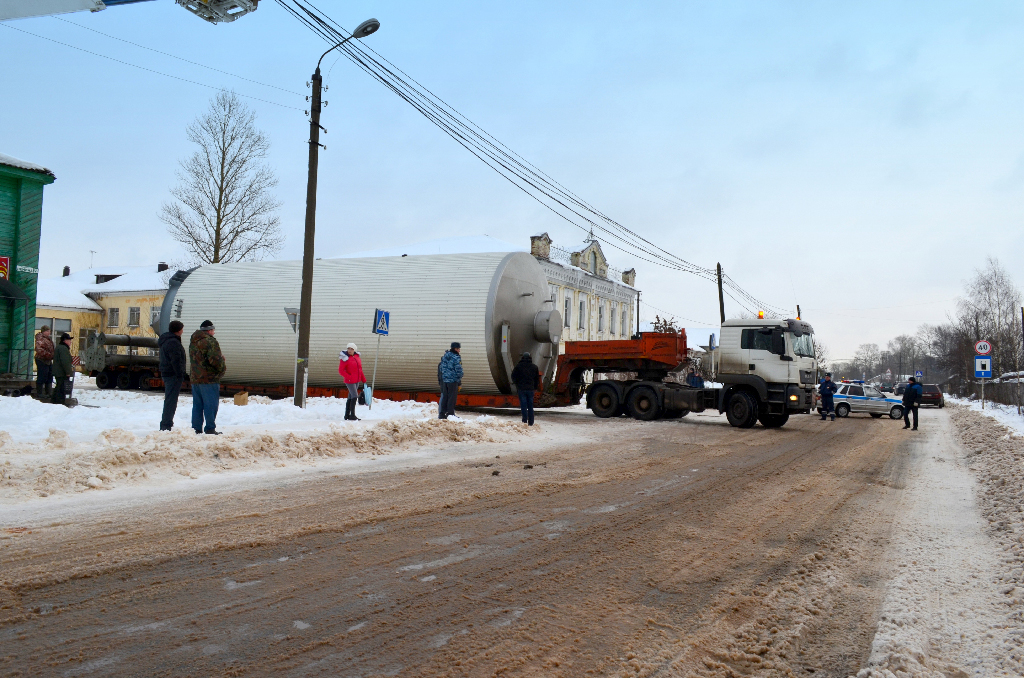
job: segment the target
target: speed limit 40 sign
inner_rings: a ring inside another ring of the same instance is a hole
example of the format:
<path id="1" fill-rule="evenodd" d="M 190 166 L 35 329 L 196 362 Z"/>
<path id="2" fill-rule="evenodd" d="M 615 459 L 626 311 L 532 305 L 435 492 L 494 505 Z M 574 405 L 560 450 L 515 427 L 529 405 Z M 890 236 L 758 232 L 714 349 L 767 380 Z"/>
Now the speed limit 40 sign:
<path id="1" fill-rule="evenodd" d="M 990 353 L 992 349 L 991 343 L 986 340 L 981 340 L 975 343 L 975 350 L 978 355 L 986 355 Z"/>

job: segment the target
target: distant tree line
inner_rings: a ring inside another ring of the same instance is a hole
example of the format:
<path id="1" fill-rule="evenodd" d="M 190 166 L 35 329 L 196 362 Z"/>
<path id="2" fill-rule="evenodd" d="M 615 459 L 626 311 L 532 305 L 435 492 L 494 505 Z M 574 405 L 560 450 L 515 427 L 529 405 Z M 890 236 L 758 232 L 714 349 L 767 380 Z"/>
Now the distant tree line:
<path id="1" fill-rule="evenodd" d="M 892 338 L 883 348 L 873 343 L 860 345 L 852 360 L 831 364 L 832 370 L 836 378 L 861 378 L 863 374 L 868 380 L 883 381 L 887 368 L 896 380 L 923 370 L 927 383 L 947 384 L 952 392 L 963 394 L 973 391 L 975 342 L 984 338 L 992 343 L 993 376 L 1020 372 L 1024 367 L 1024 344 L 1022 334 L 1021 293 L 997 259 L 989 257 L 984 268 L 976 270 L 972 278 L 965 283 L 964 296 L 958 299 L 955 310 L 948 317 L 947 322 L 936 325 L 923 324 L 914 335 L 905 334 Z"/>

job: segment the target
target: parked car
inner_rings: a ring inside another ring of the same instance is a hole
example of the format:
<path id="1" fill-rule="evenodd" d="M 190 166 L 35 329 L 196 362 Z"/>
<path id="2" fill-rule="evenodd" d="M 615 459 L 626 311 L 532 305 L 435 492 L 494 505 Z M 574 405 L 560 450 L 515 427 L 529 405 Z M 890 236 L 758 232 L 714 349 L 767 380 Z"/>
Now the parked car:
<path id="1" fill-rule="evenodd" d="M 894 386 L 892 382 L 882 382 L 880 389 L 883 392 L 887 392 L 892 393 Z"/>
<path id="2" fill-rule="evenodd" d="M 934 406 L 940 408 L 944 408 L 944 397 L 938 386 L 933 384 L 922 384 L 923 392 L 920 405 L 925 406 Z"/>
<path id="3" fill-rule="evenodd" d="M 853 413 L 869 413 L 874 419 L 887 415 L 892 419 L 901 419 L 903 415 L 903 408 L 901 400 L 897 398 L 888 398 L 880 391 L 872 386 L 859 383 L 841 383 L 837 392 L 834 397 L 835 414 L 839 417 L 846 417 Z"/>
<path id="4" fill-rule="evenodd" d="M 909 382 L 900 382 L 895 385 L 893 391 L 894 395 L 902 396 L 905 390 L 905 389 Z"/>

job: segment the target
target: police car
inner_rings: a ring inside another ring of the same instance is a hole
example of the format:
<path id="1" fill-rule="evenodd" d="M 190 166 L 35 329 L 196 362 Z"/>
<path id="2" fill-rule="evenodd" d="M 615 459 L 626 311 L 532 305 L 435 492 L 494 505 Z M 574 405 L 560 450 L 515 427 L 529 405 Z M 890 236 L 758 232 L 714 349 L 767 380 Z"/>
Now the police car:
<path id="1" fill-rule="evenodd" d="M 901 419 L 903 415 L 903 408 L 901 399 L 887 397 L 880 391 L 874 387 L 861 381 L 850 381 L 845 380 L 837 383 L 838 389 L 833 398 L 836 417 L 846 417 L 851 413 L 869 413 L 874 419 L 887 415 L 892 419 Z M 819 406 L 818 413 L 822 412 Z"/>

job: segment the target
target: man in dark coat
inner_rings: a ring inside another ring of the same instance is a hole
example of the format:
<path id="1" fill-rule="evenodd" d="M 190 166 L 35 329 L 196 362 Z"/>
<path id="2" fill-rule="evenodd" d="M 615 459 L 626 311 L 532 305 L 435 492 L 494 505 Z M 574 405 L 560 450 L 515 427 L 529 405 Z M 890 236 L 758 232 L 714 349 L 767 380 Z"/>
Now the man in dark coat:
<path id="1" fill-rule="evenodd" d="M 452 342 L 448 351 L 444 354 L 438 368 L 441 393 L 439 404 L 439 419 L 445 419 L 449 416 L 454 415 L 456 402 L 459 390 L 464 373 L 461 358 L 461 344 L 457 342 Z"/>
<path id="2" fill-rule="evenodd" d="M 540 373 L 538 368 L 533 362 L 529 352 L 523 352 L 521 359 L 512 372 L 512 379 L 516 387 L 522 415 L 522 421 L 530 426 L 534 425 L 534 401 L 535 391 L 540 388 Z"/>
<path id="3" fill-rule="evenodd" d="M 55 385 L 51 401 L 54 404 L 67 405 L 66 399 L 71 396 L 73 388 L 73 381 L 74 371 L 70 349 L 72 338 L 68 333 L 63 333 L 54 351 L 53 366 L 53 375 L 55 379 Z"/>
<path id="4" fill-rule="evenodd" d="M 174 417 L 181 388 L 187 372 L 186 363 L 186 354 L 181 341 L 184 327 L 182 321 L 174 320 L 169 323 L 169 331 L 162 334 L 158 339 L 159 355 L 159 370 L 165 386 L 165 395 L 162 418 L 160 424 L 160 430 L 167 431 L 172 430 Z"/>
<path id="5" fill-rule="evenodd" d="M 226 363 L 218 342 L 214 337 L 215 327 L 212 321 L 205 320 L 190 338 L 189 354 L 191 365 L 190 379 L 192 386 L 193 403 L 192 418 L 192 428 L 198 433 L 217 435 L 215 420 L 219 405 L 220 380 L 226 370 Z"/>
<path id="6" fill-rule="evenodd" d="M 923 393 L 923 387 L 917 383 L 915 377 L 910 377 L 903 394 L 903 398 L 904 420 L 905 424 L 904 429 L 911 428 L 910 417 L 912 410 L 913 418 L 913 430 L 918 430 L 918 420 L 919 406 Z"/>
<path id="7" fill-rule="evenodd" d="M 822 400 L 821 419 L 826 420 L 826 415 L 831 415 L 831 420 L 835 421 L 835 413 L 833 397 L 838 390 L 838 386 L 831 378 L 831 373 L 826 373 L 824 379 L 820 382 L 819 391 Z"/>

